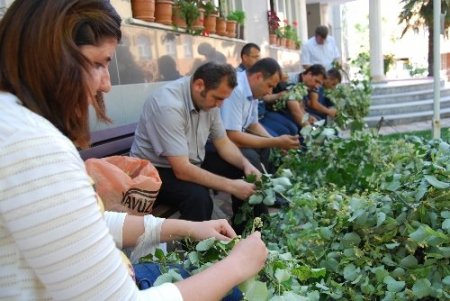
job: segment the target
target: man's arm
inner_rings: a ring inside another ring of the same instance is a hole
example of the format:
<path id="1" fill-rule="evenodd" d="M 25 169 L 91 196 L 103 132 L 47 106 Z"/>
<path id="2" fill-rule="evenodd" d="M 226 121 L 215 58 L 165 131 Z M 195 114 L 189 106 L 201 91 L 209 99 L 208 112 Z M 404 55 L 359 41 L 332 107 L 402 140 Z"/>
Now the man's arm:
<path id="1" fill-rule="evenodd" d="M 311 56 L 309 50 L 308 44 L 309 40 L 302 46 L 301 52 L 301 56 L 300 61 L 302 65 L 302 66 L 305 70 L 309 67 L 311 66 Z"/>
<path id="2" fill-rule="evenodd" d="M 249 133 L 238 131 L 234 131 L 228 130 L 227 133 L 230 140 L 234 142 L 237 146 L 241 147 L 256 148 L 273 148 L 290 149 L 299 147 L 299 143 L 298 136 L 283 135 L 278 137 L 274 137 L 270 136 L 267 132 L 259 123 L 255 123 L 248 127 Z"/>
<path id="3" fill-rule="evenodd" d="M 229 139 L 226 134 L 224 137 L 214 140 L 214 145 L 218 153 L 222 159 L 236 167 L 244 171 L 244 175 L 254 174 L 258 175 L 260 174 L 259 170 L 250 163 L 242 154 L 238 147 Z"/>
<path id="4" fill-rule="evenodd" d="M 269 94 L 262 97 L 262 100 L 267 103 L 274 103 L 280 99 L 286 92 L 287 91 L 282 91 L 278 93 Z"/>
<path id="5" fill-rule="evenodd" d="M 303 103 L 296 100 L 292 101 L 288 101 L 287 103 L 287 107 L 292 117 L 296 123 L 298 125 L 302 127 L 307 123 L 309 122 L 305 121 L 305 123 L 303 120 L 305 112 L 304 106 Z"/>
<path id="6" fill-rule="evenodd" d="M 230 179 L 214 174 L 195 165 L 190 162 L 188 156 L 168 156 L 167 159 L 173 170 L 176 177 L 181 180 L 195 183 L 215 190 L 227 192 L 235 196 L 240 199 L 245 200 L 254 193 L 254 185 L 239 179 Z"/>
<path id="7" fill-rule="evenodd" d="M 311 108 L 317 111 L 329 115 L 327 116 L 335 117 L 337 112 L 335 108 L 328 108 L 323 105 L 319 102 L 319 94 L 315 92 L 311 92 L 313 93 L 310 93 L 310 97 L 308 103 Z"/>

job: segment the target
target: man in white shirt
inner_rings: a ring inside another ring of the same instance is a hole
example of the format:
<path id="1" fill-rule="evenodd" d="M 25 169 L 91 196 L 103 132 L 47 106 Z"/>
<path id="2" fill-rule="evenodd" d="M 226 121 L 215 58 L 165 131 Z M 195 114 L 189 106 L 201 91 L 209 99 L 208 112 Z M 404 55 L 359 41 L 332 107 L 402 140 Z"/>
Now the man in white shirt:
<path id="1" fill-rule="evenodd" d="M 320 64 L 325 67 L 326 71 L 332 68 L 332 63 L 336 61 L 340 63 L 340 53 L 336 45 L 334 38 L 328 35 L 328 27 L 320 25 L 316 28 L 314 37 L 310 38 L 307 42 L 303 44 L 301 52 L 301 64 L 305 70 L 309 67 L 314 64 Z"/>

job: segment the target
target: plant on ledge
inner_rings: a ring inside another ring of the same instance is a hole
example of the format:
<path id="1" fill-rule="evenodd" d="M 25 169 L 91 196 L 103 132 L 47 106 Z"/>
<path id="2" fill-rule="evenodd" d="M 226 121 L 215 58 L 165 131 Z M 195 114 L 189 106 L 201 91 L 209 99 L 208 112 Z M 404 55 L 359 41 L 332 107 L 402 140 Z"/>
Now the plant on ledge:
<path id="1" fill-rule="evenodd" d="M 236 21 L 237 25 L 237 38 L 242 38 L 241 35 L 241 27 L 244 25 L 246 16 L 245 17 L 245 12 L 241 10 L 237 10 L 230 12 L 227 17 L 227 20 L 231 20 Z"/>
<path id="2" fill-rule="evenodd" d="M 276 34 L 277 29 L 278 30 L 280 26 L 279 21 L 280 23 L 280 20 L 275 11 L 271 10 L 272 11 L 268 11 L 268 20 L 269 34 Z"/>
<path id="3" fill-rule="evenodd" d="M 295 48 L 295 45 L 298 40 L 298 36 L 296 28 L 297 24 L 297 21 L 294 21 L 291 26 L 288 20 L 284 20 L 285 25 L 283 28 L 283 37 L 287 39 L 288 43 L 289 43 L 288 48 L 292 48 L 291 49 Z"/>
<path id="4" fill-rule="evenodd" d="M 202 31 L 200 30 L 195 30 L 193 27 L 194 22 L 200 17 L 200 13 L 197 1 L 195 0 L 178 0 L 175 5 L 179 8 L 180 17 L 186 22 L 186 31 L 191 34 L 197 35 Z"/>

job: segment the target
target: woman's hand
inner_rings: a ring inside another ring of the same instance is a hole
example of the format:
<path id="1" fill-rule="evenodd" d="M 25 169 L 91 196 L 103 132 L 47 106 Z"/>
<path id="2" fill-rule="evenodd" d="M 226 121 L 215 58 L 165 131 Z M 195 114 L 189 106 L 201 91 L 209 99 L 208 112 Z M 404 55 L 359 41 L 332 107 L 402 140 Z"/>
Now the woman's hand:
<path id="1" fill-rule="evenodd" d="M 230 265 L 234 265 L 236 273 L 239 274 L 240 282 L 244 281 L 256 274 L 263 268 L 268 254 L 268 251 L 264 243 L 261 238 L 261 232 L 255 232 L 249 236 L 245 239 L 241 240 L 233 249 L 229 256 L 225 260 L 230 262 Z"/>
<path id="2" fill-rule="evenodd" d="M 254 166 L 249 162 L 247 161 L 244 165 L 243 171 L 246 176 L 251 175 L 251 174 L 255 175 L 259 178 L 261 176 L 261 172 Z"/>
<path id="3" fill-rule="evenodd" d="M 220 219 L 218 220 L 214 220 L 199 222 L 193 222 L 189 227 L 189 231 L 187 236 L 197 241 L 209 238 L 214 237 L 219 240 L 226 241 L 230 240 L 236 236 L 235 232 L 230 225 L 225 219 Z"/>

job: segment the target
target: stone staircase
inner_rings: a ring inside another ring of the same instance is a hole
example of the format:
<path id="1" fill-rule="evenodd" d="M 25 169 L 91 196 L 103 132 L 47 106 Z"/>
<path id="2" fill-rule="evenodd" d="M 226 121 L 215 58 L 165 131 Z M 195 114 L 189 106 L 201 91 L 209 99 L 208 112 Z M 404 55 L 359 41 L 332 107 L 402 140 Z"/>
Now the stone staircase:
<path id="1" fill-rule="evenodd" d="M 372 103 L 370 108 L 369 115 L 365 119 L 370 128 L 377 126 L 382 116 L 383 120 L 382 125 L 388 126 L 405 124 L 421 121 L 431 121 L 433 117 L 433 79 L 412 79 L 410 80 L 402 80 L 390 81 L 386 83 L 374 84 L 373 86 Z M 450 117 L 450 84 L 441 80 L 440 105 L 440 113 L 441 118 Z"/>

